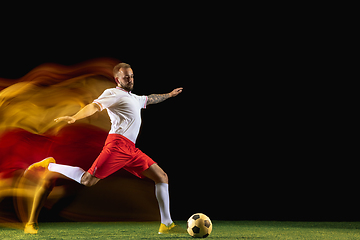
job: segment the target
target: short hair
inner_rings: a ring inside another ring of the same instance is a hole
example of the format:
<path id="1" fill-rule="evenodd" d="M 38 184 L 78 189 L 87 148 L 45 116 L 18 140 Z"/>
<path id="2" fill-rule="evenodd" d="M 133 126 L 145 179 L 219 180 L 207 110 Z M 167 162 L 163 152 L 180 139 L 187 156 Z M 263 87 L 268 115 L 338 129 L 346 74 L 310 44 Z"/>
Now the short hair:
<path id="1" fill-rule="evenodd" d="M 114 77 L 115 77 L 121 68 L 131 68 L 131 66 L 129 64 L 125 63 L 120 63 L 116 65 L 113 69 L 113 73 Z"/>

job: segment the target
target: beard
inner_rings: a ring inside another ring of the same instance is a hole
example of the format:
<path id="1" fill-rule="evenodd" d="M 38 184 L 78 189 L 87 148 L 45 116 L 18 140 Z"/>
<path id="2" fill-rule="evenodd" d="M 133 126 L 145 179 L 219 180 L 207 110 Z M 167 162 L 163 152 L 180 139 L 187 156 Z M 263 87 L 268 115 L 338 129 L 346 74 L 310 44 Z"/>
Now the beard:
<path id="1" fill-rule="evenodd" d="M 122 88 L 127 91 L 129 92 L 133 90 L 133 88 L 134 84 L 132 83 L 128 83 L 126 84 L 120 83 L 121 88 Z"/>

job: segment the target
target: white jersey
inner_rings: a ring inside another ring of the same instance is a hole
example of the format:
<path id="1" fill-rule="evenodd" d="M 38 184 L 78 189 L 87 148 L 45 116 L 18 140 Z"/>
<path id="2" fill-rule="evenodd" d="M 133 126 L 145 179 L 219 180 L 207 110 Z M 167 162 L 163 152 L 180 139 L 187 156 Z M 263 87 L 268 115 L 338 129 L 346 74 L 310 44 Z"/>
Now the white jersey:
<path id="1" fill-rule="evenodd" d="M 111 120 L 111 129 L 109 134 L 119 134 L 124 136 L 130 140 L 135 143 L 140 129 L 141 123 L 141 109 L 146 107 L 147 100 L 147 96 L 139 96 L 126 91 L 119 87 L 107 89 L 103 92 L 99 98 L 92 101 L 99 106 L 101 110 L 106 109 Z"/>

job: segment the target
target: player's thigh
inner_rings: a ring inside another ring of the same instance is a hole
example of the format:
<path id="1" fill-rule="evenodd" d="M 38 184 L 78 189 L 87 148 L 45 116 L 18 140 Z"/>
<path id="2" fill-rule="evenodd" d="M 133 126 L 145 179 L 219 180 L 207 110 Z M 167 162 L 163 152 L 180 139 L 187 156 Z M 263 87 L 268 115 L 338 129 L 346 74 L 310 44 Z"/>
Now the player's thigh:
<path id="1" fill-rule="evenodd" d="M 154 181 L 156 183 L 154 184 L 161 183 L 168 183 L 168 179 L 167 175 L 160 166 L 159 167 L 156 163 L 154 164 L 153 164 L 146 170 L 142 172 L 142 175 Z"/>

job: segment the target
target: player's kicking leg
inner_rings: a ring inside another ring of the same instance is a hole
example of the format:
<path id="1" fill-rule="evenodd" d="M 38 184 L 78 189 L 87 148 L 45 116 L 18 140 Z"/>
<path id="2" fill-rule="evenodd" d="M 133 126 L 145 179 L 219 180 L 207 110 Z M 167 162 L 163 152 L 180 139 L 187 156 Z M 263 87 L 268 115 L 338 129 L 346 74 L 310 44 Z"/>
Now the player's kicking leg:
<path id="1" fill-rule="evenodd" d="M 168 179 L 167 175 L 157 164 L 153 164 L 146 170 L 142 174 L 155 182 L 155 193 L 159 206 L 161 219 L 161 223 L 158 234 L 175 233 L 185 233 L 185 230 L 178 226 L 174 224 L 171 218 L 170 211 L 169 199 L 168 184 Z"/>
<path id="2" fill-rule="evenodd" d="M 37 168 L 45 168 L 50 171 L 53 172 L 59 173 L 67 178 L 71 179 L 83 185 L 88 186 L 92 186 L 96 184 L 100 179 L 93 176 L 79 167 L 70 166 L 68 165 L 56 164 L 54 159 L 50 157 L 43 160 L 37 163 L 32 164 L 26 171 Z"/>

